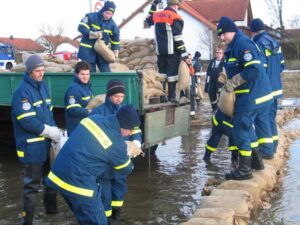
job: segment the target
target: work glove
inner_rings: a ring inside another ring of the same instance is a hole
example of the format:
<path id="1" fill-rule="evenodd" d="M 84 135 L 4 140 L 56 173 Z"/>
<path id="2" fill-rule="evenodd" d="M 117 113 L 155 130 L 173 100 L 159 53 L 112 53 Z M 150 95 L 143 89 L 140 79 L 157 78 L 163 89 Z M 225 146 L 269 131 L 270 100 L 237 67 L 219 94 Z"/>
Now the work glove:
<path id="1" fill-rule="evenodd" d="M 103 36 L 103 32 L 101 31 L 90 31 L 89 34 L 89 39 L 102 39 Z"/>
<path id="2" fill-rule="evenodd" d="M 41 136 L 45 136 L 45 137 L 50 139 L 54 141 L 55 142 L 59 143 L 60 142 L 60 138 L 61 134 L 59 129 L 55 126 L 50 126 L 46 124 L 44 124 L 44 128 L 45 127 L 43 131 L 40 135 Z"/>
<path id="3" fill-rule="evenodd" d="M 234 91 L 235 88 L 245 83 L 247 81 L 245 80 L 244 80 L 240 74 L 238 74 L 234 76 L 233 75 L 232 79 L 228 79 L 224 86 L 224 88 L 226 92 L 230 92 Z"/>
<path id="4" fill-rule="evenodd" d="M 227 80 L 227 74 L 224 72 L 220 72 L 218 79 L 218 82 L 222 84 L 225 84 Z"/>
<path id="5" fill-rule="evenodd" d="M 127 153 L 130 158 L 134 158 L 142 153 L 142 150 L 132 141 L 125 141 L 125 142 L 127 145 Z"/>
<path id="6" fill-rule="evenodd" d="M 140 141 L 138 140 L 135 140 L 131 141 L 135 144 L 137 144 L 135 145 L 139 148 L 141 148 L 141 146 L 142 146 Z"/>
<path id="7" fill-rule="evenodd" d="M 115 57 L 115 62 L 118 62 L 119 60 L 119 50 L 113 50 Z"/>
<path id="8" fill-rule="evenodd" d="M 156 7 L 160 2 L 161 4 L 161 0 L 154 0 L 152 3 L 152 5 Z"/>

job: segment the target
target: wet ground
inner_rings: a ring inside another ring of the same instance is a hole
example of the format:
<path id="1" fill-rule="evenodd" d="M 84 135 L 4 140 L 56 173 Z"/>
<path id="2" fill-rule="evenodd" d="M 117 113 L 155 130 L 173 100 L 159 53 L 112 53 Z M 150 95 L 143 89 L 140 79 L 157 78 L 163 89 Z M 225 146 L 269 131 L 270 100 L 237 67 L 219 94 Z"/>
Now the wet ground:
<path id="1" fill-rule="evenodd" d="M 209 178 L 214 178 L 223 179 L 225 173 L 230 170 L 230 154 L 224 149 L 220 150 L 212 156 L 212 163 L 208 165 L 202 160 L 204 152 L 204 145 L 209 136 L 210 128 L 201 127 L 193 127 L 190 132 L 189 135 L 168 140 L 165 145 L 160 145 L 155 154 L 144 157 L 140 157 L 134 160 L 135 170 L 128 177 L 128 188 L 129 192 L 126 196 L 122 218 L 119 225 L 174 225 L 188 220 L 191 216 L 193 212 L 200 204 L 202 189 Z M 300 139 L 291 146 L 291 157 L 287 164 L 287 174 L 279 194 L 273 202 L 271 210 L 265 210 L 259 213 L 256 219 L 251 223 L 254 225 L 270 224 L 291 225 L 300 224 L 300 215 L 299 211 L 300 201 L 300 182 L 299 178 L 300 156 L 297 152 L 300 147 Z M 15 155 L 15 151 L 13 147 L 5 146 L 0 146 L 0 225 L 15 225 L 20 222 L 21 202 L 22 168 Z M 43 209 L 40 194 L 39 202 L 35 216 L 35 225 L 73 225 L 77 224 L 72 214 L 61 198 L 59 198 L 59 214 L 54 216 L 46 216 Z M 288 128 L 300 127 L 300 120 L 294 120 Z M 221 147 L 226 145 L 225 139 L 221 142 Z"/>

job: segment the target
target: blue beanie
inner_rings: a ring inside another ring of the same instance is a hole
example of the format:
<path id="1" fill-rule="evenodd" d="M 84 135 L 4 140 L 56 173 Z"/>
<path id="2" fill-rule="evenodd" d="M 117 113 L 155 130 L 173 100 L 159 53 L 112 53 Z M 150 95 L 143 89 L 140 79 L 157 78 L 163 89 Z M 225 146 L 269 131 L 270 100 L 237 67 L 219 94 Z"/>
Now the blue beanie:
<path id="1" fill-rule="evenodd" d="M 217 27 L 217 32 L 218 36 L 219 36 L 224 33 L 227 32 L 237 32 L 238 29 L 234 22 L 228 17 L 226 16 L 224 16 L 220 18 L 219 23 Z"/>
<path id="2" fill-rule="evenodd" d="M 107 11 L 111 11 L 113 14 L 115 11 L 116 6 L 114 2 L 110 1 L 106 1 L 104 5 L 101 10 L 103 12 Z"/>
<path id="3" fill-rule="evenodd" d="M 117 113 L 116 116 L 120 124 L 120 127 L 124 129 L 132 130 L 140 125 L 140 120 L 138 115 L 137 112 L 133 106 L 134 105 L 129 104 L 120 108 Z"/>
<path id="4" fill-rule="evenodd" d="M 263 30 L 265 30 L 265 26 L 262 20 L 258 18 L 254 19 L 253 19 L 250 24 L 250 28 L 251 32 L 257 32 Z"/>
<path id="5" fill-rule="evenodd" d="M 30 73 L 37 68 L 41 66 L 44 66 L 45 65 L 44 62 L 40 56 L 36 54 L 34 54 L 29 56 L 25 63 L 26 68 L 26 72 L 29 73 Z"/>

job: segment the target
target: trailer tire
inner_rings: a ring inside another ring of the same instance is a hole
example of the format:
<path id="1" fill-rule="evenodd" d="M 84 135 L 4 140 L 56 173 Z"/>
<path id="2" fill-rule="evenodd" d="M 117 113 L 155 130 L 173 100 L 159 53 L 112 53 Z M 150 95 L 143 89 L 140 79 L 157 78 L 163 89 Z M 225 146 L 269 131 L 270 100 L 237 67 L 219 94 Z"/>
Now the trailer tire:
<path id="1" fill-rule="evenodd" d="M 4 69 L 8 70 L 11 70 L 13 67 L 12 62 L 11 64 L 10 62 L 6 64 L 6 68 Z"/>

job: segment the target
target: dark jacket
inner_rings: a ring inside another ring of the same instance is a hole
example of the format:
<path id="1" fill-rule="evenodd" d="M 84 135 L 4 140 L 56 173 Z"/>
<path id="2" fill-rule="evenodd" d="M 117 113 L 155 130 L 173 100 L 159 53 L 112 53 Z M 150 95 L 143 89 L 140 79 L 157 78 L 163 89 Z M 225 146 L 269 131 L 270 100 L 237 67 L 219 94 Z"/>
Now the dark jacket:
<path id="1" fill-rule="evenodd" d="M 216 65 L 216 58 L 212 59 L 214 60 L 211 60 L 208 66 L 206 74 L 205 91 L 206 92 L 212 94 L 216 94 L 220 85 L 219 83 L 218 85 L 218 79 L 221 72 L 223 71 L 224 67 L 224 62 L 222 59 L 217 67 Z"/>

